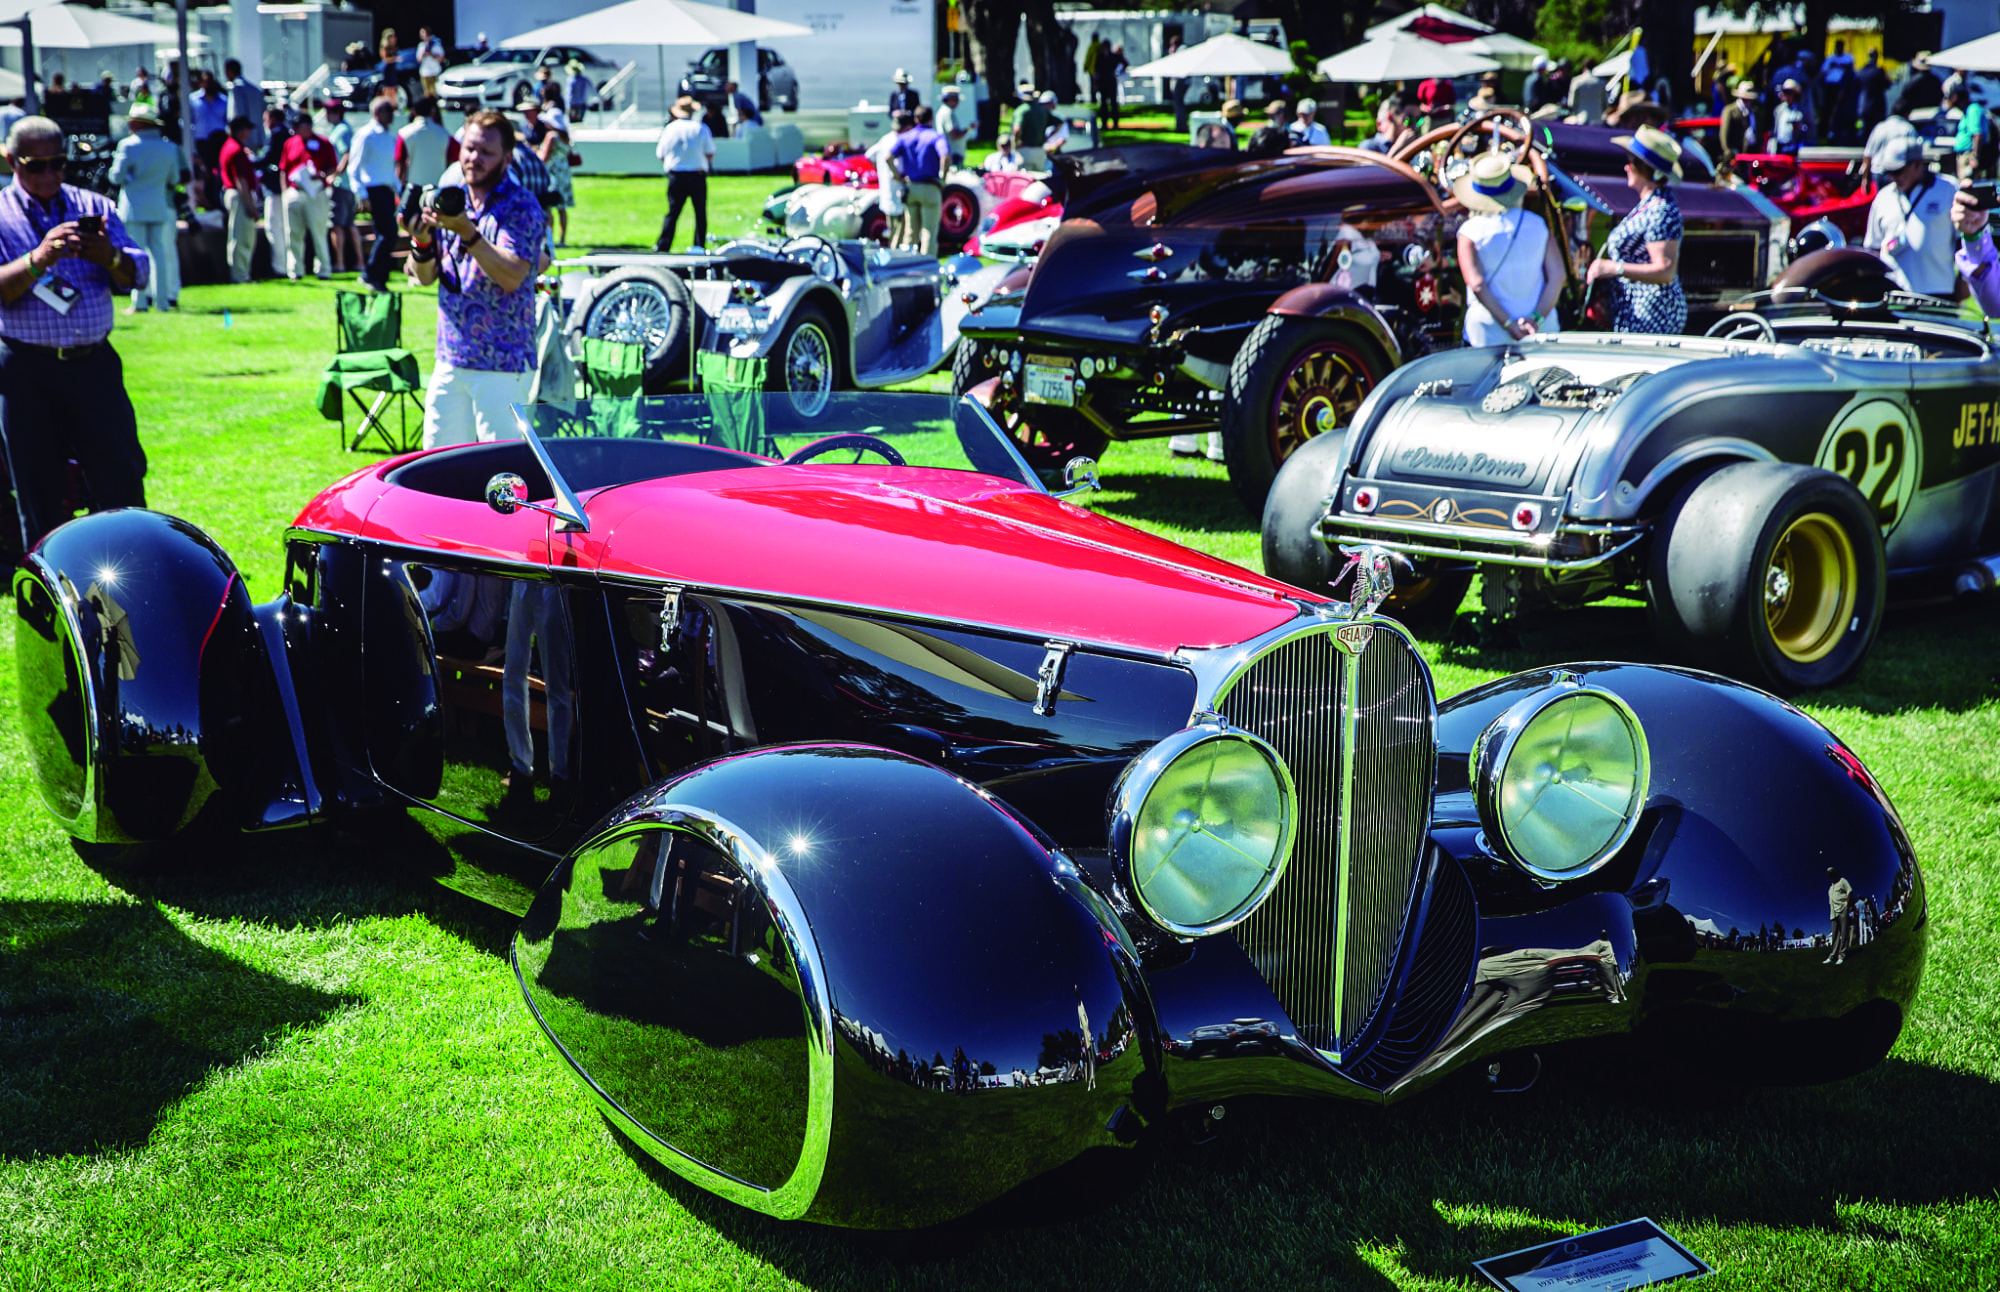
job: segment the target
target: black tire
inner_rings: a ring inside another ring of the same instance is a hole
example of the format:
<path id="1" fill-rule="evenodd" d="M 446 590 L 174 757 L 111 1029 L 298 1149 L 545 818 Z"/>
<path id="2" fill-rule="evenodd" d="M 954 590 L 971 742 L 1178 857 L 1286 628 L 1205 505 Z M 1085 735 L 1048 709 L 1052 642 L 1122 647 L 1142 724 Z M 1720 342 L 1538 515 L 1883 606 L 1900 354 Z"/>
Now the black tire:
<path id="1" fill-rule="evenodd" d="M 1286 458 L 1313 437 L 1344 428 L 1365 396 L 1386 373 L 1389 365 L 1376 343 L 1349 324 L 1271 314 L 1255 327 L 1232 363 L 1220 421 L 1227 467 L 1232 485 L 1253 515 L 1261 515 L 1270 489 Z"/>
<path id="2" fill-rule="evenodd" d="M 981 214 L 981 205 L 978 195 L 961 185 L 949 185 L 944 190 L 940 208 L 939 240 L 961 245 L 976 232 Z"/>
<path id="3" fill-rule="evenodd" d="M 1873 510 L 1851 482 L 1827 470 L 1795 464 L 1734 463 L 1686 485 L 1670 503 L 1655 529 L 1647 569 L 1648 608 L 1655 635 L 1673 655 L 1780 693 L 1836 685 L 1858 669 L 1878 633 L 1886 597 L 1886 557 Z"/>
<path id="4" fill-rule="evenodd" d="M 669 270 L 634 266 L 614 271 L 571 315 L 565 329 L 574 335 L 640 342 L 648 346 L 645 388 L 654 392 L 687 374 L 686 351 L 692 329 L 692 304 L 684 282 Z"/>
<path id="5" fill-rule="evenodd" d="M 1026 463 L 1047 482 L 1060 482 L 1066 465 L 1076 457 L 1101 458 L 1111 438 L 1074 409 L 1025 404 L 1016 385 L 1005 383 L 996 388 L 987 406 L 989 414 L 1014 443 Z M 976 344 L 961 340 L 958 353 L 954 357 L 954 390 L 963 379 L 965 391 L 1002 373 L 998 366 L 985 367 Z"/>
<path id="6" fill-rule="evenodd" d="M 869 208 L 862 216 L 858 237 L 864 241 L 887 245 L 891 237 L 890 220 L 887 214 L 882 211 L 879 206 Z"/>
<path id="7" fill-rule="evenodd" d="M 1273 577 L 1325 596 L 1351 595 L 1351 587 L 1334 588 L 1332 581 L 1344 568 L 1348 560 L 1313 532 L 1326 511 L 1325 500 L 1339 484 L 1343 469 L 1344 437 L 1318 436 L 1301 445 L 1280 468 L 1265 501 L 1261 525 L 1264 571 Z M 1381 611 L 1413 629 L 1436 629 L 1450 625 L 1472 581 L 1471 569 L 1441 569 L 1399 579 L 1395 592 L 1385 601 Z"/>
<path id="8" fill-rule="evenodd" d="M 782 401 L 772 401 L 769 412 L 777 422 L 793 425 L 810 425 L 824 413 L 832 396 L 845 385 L 840 348 L 841 335 L 824 306 L 808 299 L 794 309 L 768 354 L 765 391 L 793 396 L 787 409 Z"/>

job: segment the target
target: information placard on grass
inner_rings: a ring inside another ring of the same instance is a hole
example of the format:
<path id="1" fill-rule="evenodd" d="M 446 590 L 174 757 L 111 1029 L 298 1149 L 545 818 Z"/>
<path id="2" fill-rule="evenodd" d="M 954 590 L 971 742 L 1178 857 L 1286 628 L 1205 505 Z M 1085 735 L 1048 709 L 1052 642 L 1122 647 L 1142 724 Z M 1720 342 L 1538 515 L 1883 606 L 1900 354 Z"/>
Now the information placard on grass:
<path id="1" fill-rule="evenodd" d="M 1648 1218 L 1639 1219 L 1474 1262 L 1474 1268 L 1501 1292 L 1622 1292 L 1700 1277 L 1714 1271 Z"/>

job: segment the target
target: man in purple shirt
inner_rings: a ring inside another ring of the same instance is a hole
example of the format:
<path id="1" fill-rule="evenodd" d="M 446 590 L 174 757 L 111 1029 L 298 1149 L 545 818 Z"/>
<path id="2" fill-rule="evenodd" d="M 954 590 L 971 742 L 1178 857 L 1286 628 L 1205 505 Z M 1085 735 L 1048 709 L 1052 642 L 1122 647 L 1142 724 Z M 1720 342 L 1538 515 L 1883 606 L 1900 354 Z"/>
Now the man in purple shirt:
<path id="1" fill-rule="evenodd" d="M 941 213 L 942 194 L 941 181 L 949 156 L 947 140 L 928 124 L 929 109 L 919 108 L 917 113 L 898 113 L 895 118 L 898 134 L 889 154 L 892 167 L 906 185 L 904 224 L 899 241 L 928 255 L 937 255 L 936 242 Z"/>
<path id="2" fill-rule="evenodd" d="M 1983 311 L 1989 318 L 2000 317 L 2000 259 L 1992 239 L 1988 212 L 1980 209 L 1972 189 L 1962 187 L 1954 197 L 1951 213 L 1952 223 L 1961 236 L 1963 242 L 1954 257 L 1956 267 Z"/>
<path id="3" fill-rule="evenodd" d="M 113 324 L 112 289 L 129 290 L 150 272 L 146 253 L 134 245 L 109 198 L 62 182 L 66 147 L 60 128 L 48 118 L 30 115 L 12 123 L 4 147 L 15 183 L 0 193 L 0 440 L 4 446 L 18 522 L 18 540 L 25 552 L 68 517 L 68 461 L 74 459 L 83 468 L 93 509 L 144 505 L 145 456 L 138 440 L 134 408 L 123 386 L 121 361 L 107 340 Z M 0 536 L 0 548 L 12 548 L 15 535 Z"/>
<path id="4" fill-rule="evenodd" d="M 411 231 L 410 273 L 423 285 L 439 285 L 439 317 L 435 366 L 427 389 L 423 447 L 521 438 L 510 407 L 529 401 L 535 374 L 534 281 L 544 262 L 547 222 L 539 202 L 507 175 L 516 142 L 511 121 L 495 111 L 471 115 L 462 133 L 459 161 L 468 201 L 463 215 L 444 215 L 427 205 Z"/>

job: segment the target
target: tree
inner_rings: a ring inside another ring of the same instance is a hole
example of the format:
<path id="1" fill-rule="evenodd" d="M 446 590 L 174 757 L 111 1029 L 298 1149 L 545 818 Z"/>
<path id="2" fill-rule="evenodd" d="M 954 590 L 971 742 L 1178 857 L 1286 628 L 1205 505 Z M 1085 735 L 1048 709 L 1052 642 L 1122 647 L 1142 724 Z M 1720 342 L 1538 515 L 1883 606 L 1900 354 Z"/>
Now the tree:
<path id="1" fill-rule="evenodd" d="M 1003 102 L 1012 97 L 1016 83 L 1015 58 L 1016 43 L 1023 16 L 1023 0 L 958 0 L 958 7 L 971 40 L 972 59 L 975 72 L 987 84 L 990 97 L 996 102 Z"/>

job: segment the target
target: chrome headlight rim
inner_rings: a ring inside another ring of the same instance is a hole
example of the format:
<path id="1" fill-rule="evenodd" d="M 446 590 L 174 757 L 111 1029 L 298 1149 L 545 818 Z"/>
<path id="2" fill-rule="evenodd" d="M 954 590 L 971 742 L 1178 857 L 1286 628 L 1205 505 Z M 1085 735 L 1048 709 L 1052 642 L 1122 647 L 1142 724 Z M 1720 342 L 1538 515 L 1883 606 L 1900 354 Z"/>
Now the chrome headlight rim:
<path id="1" fill-rule="evenodd" d="M 1552 682 L 1517 701 L 1485 728 L 1474 742 L 1471 759 L 1471 780 L 1476 809 L 1489 850 L 1546 887 L 1590 876 L 1605 866 L 1629 843 L 1640 823 L 1650 792 L 1650 750 L 1644 727 L 1630 705 L 1614 691 L 1587 683 L 1573 674 L 1558 672 Z M 1508 833 L 1499 798 L 1507 765 L 1532 723 L 1554 706 L 1586 697 L 1604 702 L 1622 718 L 1632 739 L 1634 790 L 1623 823 L 1610 838 L 1576 865 L 1559 871 L 1528 863 Z"/>
<path id="2" fill-rule="evenodd" d="M 1275 748 L 1260 737 L 1215 717 L 1165 737 L 1129 764 L 1120 775 L 1109 796 L 1107 840 L 1120 881 L 1143 916 L 1157 928 L 1180 938 L 1199 938 L 1226 931 L 1250 917 L 1267 900 L 1285 874 L 1297 841 L 1300 813 L 1297 790 L 1291 772 Z M 1254 890 L 1220 919 L 1191 925 L 1165 916 L 1150 903 L 1132 870 L 1133 842 L 1141 810 L 1166 773 L 1185 756 L 1204 745 L 1223 741 L 1241 743 L 1259 754 L 1271 770 L 1283 803 L 1280 843 L 1268 871 Z"/>

